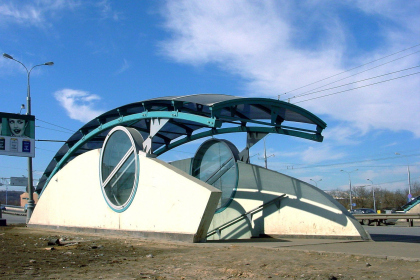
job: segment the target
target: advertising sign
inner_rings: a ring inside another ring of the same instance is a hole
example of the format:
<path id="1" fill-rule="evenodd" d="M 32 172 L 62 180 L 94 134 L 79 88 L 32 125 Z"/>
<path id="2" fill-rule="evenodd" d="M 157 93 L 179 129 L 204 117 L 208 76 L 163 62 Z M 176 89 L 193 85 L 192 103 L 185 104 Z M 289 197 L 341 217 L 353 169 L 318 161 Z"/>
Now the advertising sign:
<path id="1" fill-rule="evenodd" d="M 4 155 L 26 157 L 35 157 L 35 117 L 32 115 L 26 115 L 6 113 L 0 112 L 0 155 Z"/>
<path id="2" fill-rule="evenodd" d="M 11 177 L 10 180 L 10 185 L 13 186 L 25 186 L 25 188 L 28 184 L 28 178 L 26 177 Z"/>

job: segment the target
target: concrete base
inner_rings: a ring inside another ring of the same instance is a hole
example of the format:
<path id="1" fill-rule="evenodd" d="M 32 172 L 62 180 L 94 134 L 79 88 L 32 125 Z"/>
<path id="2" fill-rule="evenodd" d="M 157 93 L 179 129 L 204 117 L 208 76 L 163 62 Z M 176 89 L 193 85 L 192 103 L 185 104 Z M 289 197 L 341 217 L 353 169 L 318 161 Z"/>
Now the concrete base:
<path id="1" fill-rule="evenodd" d="M 340 204 L 330 196 L 316 187 L 292 177 L 255 165 L 238 162 L 239 183 L 233 200 L 227 208 L 220 212 L 215 214 L 209 230 L 213 230 L 239 216 L 268 202 L 277 197 L 284 194 L 285 198 L 280 201 L 280 206 L 272 204 L 253 215 L 251 220 L 243 219 L 224 228 L 220 233 L 209 236 L 207 240 L 230 239 L 247 239 L 262 235 L 301 238 L 329 238 L 351 240 L 367 240 L 371 239 L 357 220 Z"/>
<path id="2" fill-rule="evenodd" d="M 324 235 L 283 235 L 279 234 L 279 235 L 274 234 L 272 235 L 268 235 L 269 237 L 277 239 L 314 239 L 327 240 L 338 240 L 359 241 L 372 241 L 372 239 L 368 239 L 364 238 L 361 236 L 344 236 Z"/>
<path id="3" fill-rule="evenodd" d="M 127 236 L 141 238 L 159 240 L 168 240 L 186 242 L 195 242 L 196 236 L 193 234 L 171 233 L 169 232 L 150 232 L 140 231 L 118 230 L 109 229 L 93 228 L 88 228 L 52 225 L 44 225 L 28 224 L 27 226 L 32 228 L 49 229 L 55 230 L 75 232 L 82 233 L 95 233 L 107 235 Z"/>
<path id="4" fill-rule="evenodd" d="M 107 203 L 101 190 L 99 173 L 100 159 L 100 150 L 93 150 L 79 156 L 70 162 L 58 172 L 54 176 L 45 187 L 29 222 L 27 226 L 37 226 L 46 228 L 65 229 L 81 231 L 112 233 L 120 231 L 124 234 L 134 235 L 139 237 L 176 240 L 182 240 L 190 242 L 205 242 L 209 226 L 221 195 L 219 190 L 158 159 L 152 158 L 139 154 L 139 178 L 135 195 L 129 207 L 122 212 L 114 211 Z"/>

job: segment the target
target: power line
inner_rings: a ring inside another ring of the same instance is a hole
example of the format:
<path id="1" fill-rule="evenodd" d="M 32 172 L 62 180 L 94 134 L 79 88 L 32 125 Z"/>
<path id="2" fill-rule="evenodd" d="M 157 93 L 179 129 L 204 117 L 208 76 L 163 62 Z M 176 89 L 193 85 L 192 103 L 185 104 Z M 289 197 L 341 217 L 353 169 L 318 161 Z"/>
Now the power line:
<path id="1" fill-rule="evenodd" d="M 345 84 L 338 86 L 325 89 L 313 92 L 309 92 L 300 94 L 289 98 L 289 100 L 291 99 L 309 95 L 337 88 L 353 84 L 366 81 L 369 80 L 385 76 L 397 73 L 408 70 L 420 67 L 420 66 L 415 66 L 413 67 L 407 68 L 393 72 L 365 79 Z"/>
<path id="2" fill-rule="evenodd" d="M 45 129 L 59 132 L 63 133 L 72 134 L 71 132 L 58 130 L 56 129 L 49 128 L 41 126 L 35 126 L 37 127 Z"/>
<path id="3" fill-rule="evenodd" d="M 297 90 L 320 82 L 337 76 L 342 74 L 353 70 L 364 66 L 375 62 L 386 58 L 397 54 L 413 48 L 420 46 L 420 44 L 418 44 L 413 46 L 402 50 L 397 52 L 380 58 L 369 62 L 355 67 L 344 71 L 339 73 L 325 78 L 311 83 L 300 87 L 287 92 L 283 93 L 284 95 Z"/>
<path id="4" fill-rule="evenodd" d="M 378 161 L 386 160 L 391 159 L 397 159 L 397 157 L 395 156 L 390 156 L 392 157 L 388 157 L 373 159 L 371 159 L 356 161 L 345 162 L 328 164 L 316 165 L 312 165 L 300 167 L 293 167 L 294 171 L 296 169 L 303 169 L 314 168 L 325 167 L 336 166 L 347 165 L 357 163 L 367 162 Z M 416 154 L 406 155 L 403 157 L 413 157 L 420 156 L 420 153 Z"/>
<path id="5" fill-rule="evenodd" d="M 61 142 L 65 143 L 67 141 L 63 140 L 49 140 L 41 139 L 37 139 L 34 141 L 45 142 Z"/>
<path id="6" fill-rule="evenodd" d="M 35 119 L 38 121 L 40 121 L 51 125 L 54 126 L 70 131 L 73 133 L 75 133 L 75 131 L 61 126 L 53 124 L 49 122 L 41 120 L 37 118 Z"/>
<path id="7" fill-rule="evenodd" d="M 417 73 L 414 73 L 398 77 L 374 83 L 358 87 L 350 89 L 337 92 L 320 96 L 304 100 L 293 103 L 295 104 L 308 101 L 325 97 L 341 93 L 354 90 L 357 89 L 382 83 L 398 79 L 410 76 L 417 74 L 419 74 L 420 72 L 415 72 Z"/>
<path id="8" fill-rule="evenodd" d="M 25 168 L 11 167 L 0 166 L 0 168 L 16 169 L 23 170 L 28 170 Z"/>
<path id="9" fill-rule="evenodd" d="M 413 53 L 396 59 L 382 64 L 357 73 L 346 77 L 330 83 L 324 85 L 313 89 L 305 92 L 301 94 L 307 93 L 320 88 L 333 84 L 346 79 L 360 74 L 371 70 L 377 68 L 395 61 L 420 52 L 420 51 L 418 51 Z"/>
<path id="10" fill-rule="evenodd" d="M 55 153 L 58 151 L 54 151 L 46 149 L 36 147 L 37 150 L 41 150 L 50 152 Z"/>

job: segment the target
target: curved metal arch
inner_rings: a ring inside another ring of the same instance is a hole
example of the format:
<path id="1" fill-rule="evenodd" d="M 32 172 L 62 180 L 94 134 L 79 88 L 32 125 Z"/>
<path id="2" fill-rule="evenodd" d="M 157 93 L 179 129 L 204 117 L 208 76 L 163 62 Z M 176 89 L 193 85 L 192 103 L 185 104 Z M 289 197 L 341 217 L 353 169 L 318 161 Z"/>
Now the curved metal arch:
<path id="1" fill-rule="evenodd" d="M 271 133 L 287 135 L 302 138 L 319 142 L 323 142 L 323 136 L 319 134 L 289 129 L 274 127 L 261 127 L 253 126 L 255 127 L 243 126 L 236 126 L 238 127 L 221 128 L 217 128 L 195 134 L 189 137 L 185 137 L 155 151 L 154 154 L 158 156 L 172 149 L 189 142 L 192 141 L 211 136 L 223 134 L 243 132 L 250 133 L 264 133 L 268 134 Z"/>
<path id="2" fill-rule="evenodd" d="M 179 112 L 149 112 L 145 112 L 139 113 L 119 118 L 109 122 L 101 125 L 91 131 L 80 140 L 70 147 L 67 152 L 59 161 L 56 165 L 54 169 L 49 175 L 45 185 L 47 185 L 50 180 L 67 162 L 71 158 L 75 151 L 79 149 L 91 139 L 102 132 L 113 128 L 119 125 L 130 123 L 144 119 L 160 118 L 165 119 L 167 118 L 172 119 L 179 119 L 191 121 L 205 125 L 212 128 L 218 124 L 214 118 L 211 118 L 200 116 Z"/>
<path id="3" fill-rule="evenodd" d="M 264 105 L 272 108 L 272 111 L 276 112 L 277 109 L 284 108 L 301 115 L 305 117 L 313 123 L 320 127 L 320 128 L 325 129 L 327 124 L 318 117 L 312 113 L 296 105 L 282 101 L 278 100 L 274 100 L 266 98 L 240 98 L 236 99 L 222 101 L 217 103 L 212 106 L 212 110 L 213 116 L 220 116 L 220 110 L 227 107 L 236 106 L 239 104 L 258 105 Z"/>
<path id="4" fill-rule="evenodd" d="M 245 98 L 227 95 L 211 94 L 196 94 L 198 95 L 163 97 L 156 98 L 124 105 L 109 111 L 86 123 L 80 130 L 71 136 L 59 150 L 44 172 L 37 187 L 39 193 L 49 181 L 52 176 L 68 162 L 77 156 L 87 151 L 101 147 L 107 132 L 115 126 L 123 124 L 137 129 L 145 136 L 148 152 L 152 152 L 156 155 L 160 155 L 167 151 L 190 141 L 213 135 L 237 132 L 258 133 L 272 133 L 283 134 L 320 142 L 323 140 L 321 133 L 326 126 L 324 122 L 313 114 L 302 108 L 292 104 L 267 98 Z M 283 125 L 283 120 L 295 123 L 304 123 L 316 126 L 316 131 Z M 168 123 L 157 128 L 153 120 L 166 119 Z M 197 129 L 210 128 L 210 130 L 193 134 Z M 235 127 L 221 128 L 224 123 Z M 248 123 L 259 125 L 254 127 L 247 126 Z"/>

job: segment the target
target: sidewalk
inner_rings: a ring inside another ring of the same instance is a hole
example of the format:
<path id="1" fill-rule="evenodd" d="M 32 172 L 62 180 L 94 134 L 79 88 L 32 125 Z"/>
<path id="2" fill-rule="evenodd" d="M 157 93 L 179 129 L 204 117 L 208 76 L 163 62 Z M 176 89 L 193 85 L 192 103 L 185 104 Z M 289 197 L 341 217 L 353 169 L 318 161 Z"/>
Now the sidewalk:
<path id="1" fill-rule="evenodd" d="M 310 239 L 288 238 L 282 239 L 262 238 L 247 240 L 238 240 L 233 242 L 223 241 L 206 243 L 211 246 L 216 246 L 220 245 L 225 246 L 249 246 L 277 250 L 292 250 L 316 252 L 355 255 L 375 257 L 389 259 L 398 259 L 410 261 L 420 262 L 420 227 L 405 228 L 401 227 L 367 227 L 367 231 L 371 234 L 373 241 L 338 240 L 336 239 Z"/>

